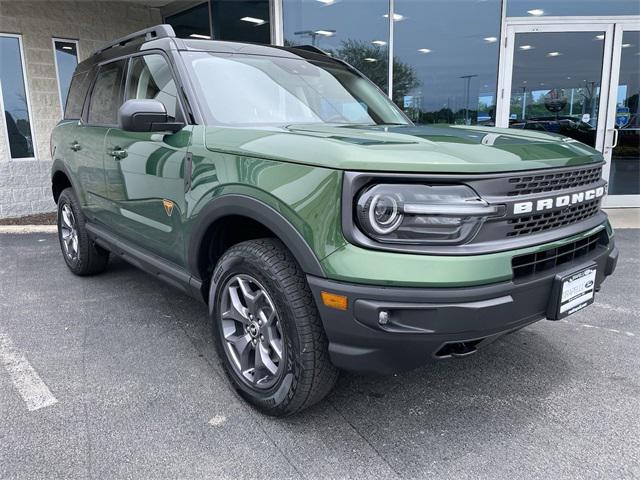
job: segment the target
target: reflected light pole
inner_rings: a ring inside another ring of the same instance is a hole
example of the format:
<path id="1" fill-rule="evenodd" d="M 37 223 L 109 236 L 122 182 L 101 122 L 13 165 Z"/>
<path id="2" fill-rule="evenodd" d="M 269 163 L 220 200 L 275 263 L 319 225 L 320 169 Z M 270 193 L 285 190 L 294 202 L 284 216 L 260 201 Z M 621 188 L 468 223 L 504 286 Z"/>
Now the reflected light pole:
<path id="1" fill-rule="evenodd" d="M 307 30 L 294 32 L 294 35 L 305 36 L 312 38 L 312 46 L 318 46 L 317 37 L 330 37 L 335 35 L 336 31 L 335 29 L 319 29 L 317 30 Z"/>

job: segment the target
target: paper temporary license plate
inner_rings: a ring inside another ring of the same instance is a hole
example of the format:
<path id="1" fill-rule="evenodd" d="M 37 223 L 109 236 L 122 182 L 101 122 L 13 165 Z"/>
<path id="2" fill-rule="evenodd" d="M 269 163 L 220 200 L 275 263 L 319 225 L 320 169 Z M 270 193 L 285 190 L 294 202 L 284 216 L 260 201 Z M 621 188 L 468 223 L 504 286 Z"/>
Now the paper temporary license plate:
<path id="1" fill-rule="evenodd" d="M 556 318 L 561 319 L 576 312 L 593 303 L 595 291 L 595 283 L 597 271 L 595 265 L 589 267 L 568 275 L 561 279 L 560 290 L 558 301 L 557 314 Z"/>

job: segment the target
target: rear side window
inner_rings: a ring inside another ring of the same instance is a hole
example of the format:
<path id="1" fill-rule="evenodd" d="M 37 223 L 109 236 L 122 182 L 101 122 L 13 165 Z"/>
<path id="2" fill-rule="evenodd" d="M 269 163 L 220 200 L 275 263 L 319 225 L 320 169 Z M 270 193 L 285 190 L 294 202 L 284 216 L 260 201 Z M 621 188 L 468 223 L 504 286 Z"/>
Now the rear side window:
<path id="1" fill-rule="evenodd" d="M 125 60 L 116 61 L 102 66 L 98 72 L 91 96 L 88 115 L 88 123 L 96 125 L 113 125 L 117 124 L 117 113 L 121 104 L 122 94 L 123 75 L 125 68 Z"/>
<path id="2" fill-rule="evenodd" d="M 162 55 L 156 54 L 132 57 L 129 72 L 129 77 L 127 89 L 126 100 L 133 99 L 154 99 L 159 101 L 164 104 L 168 115 L 173 121 L 176 117 L 176 113 L 178 108 L 177 101 L 177 87 L 170 68 L 167 61 Z"/>
<path id="3" fill-rule="evenodd" d="M 84 102 L 90 83 L 90 77 L 87 71 L 73 76 L 70 86 L 69 92 L 66 103 L 64 115 L 64 119 L 80 119 Z"/>

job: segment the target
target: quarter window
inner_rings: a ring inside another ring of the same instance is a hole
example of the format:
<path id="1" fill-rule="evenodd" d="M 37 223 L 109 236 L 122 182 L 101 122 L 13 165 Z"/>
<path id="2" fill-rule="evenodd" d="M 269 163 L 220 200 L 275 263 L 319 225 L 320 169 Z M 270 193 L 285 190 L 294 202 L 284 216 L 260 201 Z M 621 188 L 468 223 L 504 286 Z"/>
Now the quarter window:
<path id="1" fill-rule="evenodd" d="M 175 120 L 177 108 L 177 89 L 176 84 L 167 61 L 162 55 L 154 54 L 153 55 L 137 56 L 132 59 L 129 71 L 129 78 L 127 90 L 126 99 L 153 99 L 162 102 L 165 106 L 168 116 Z"/>
<path id="2" fill-rule="evenodd" d="M 117 124 L 117 116 L 118 110 L 121 104 L 122 94 L 122 87 L 125 64 L 125 60 L 120 60 L 109 64 L 103 65 L 98 72 L 97 78 L 91 96 L 88 117 L 89 124 L 100 125 L 113 125 Z"/>
<path id="3" fill-rule="evenodd" d="M 34 157 L 34 145 L 29 108 L 26 91 L 20 37 L 0 35 L 0 87 L 1 93 L 0 97 L 1 103 L 0 108 L 4 109 L 4 118 L 8 139 L 10 155 L 13 159 Z"/>

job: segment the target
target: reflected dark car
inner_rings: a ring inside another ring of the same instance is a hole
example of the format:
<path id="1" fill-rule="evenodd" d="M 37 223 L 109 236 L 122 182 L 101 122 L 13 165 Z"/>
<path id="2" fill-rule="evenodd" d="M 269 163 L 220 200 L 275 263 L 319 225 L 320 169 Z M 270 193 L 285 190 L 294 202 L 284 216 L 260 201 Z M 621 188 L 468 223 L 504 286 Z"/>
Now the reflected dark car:
<path id="1" fill-rule="evenodd" d="M 570 137 L 594 147 L 596 136 L 596 128 L 578 118 L 570 116 L 560 116 L 558 117 L 532 117 L 523 121 L 515 121 L 510 124 L 510 128 L 518 128 L 528 130 L 533 130 L 559 134 L 565 136 Z"/>

